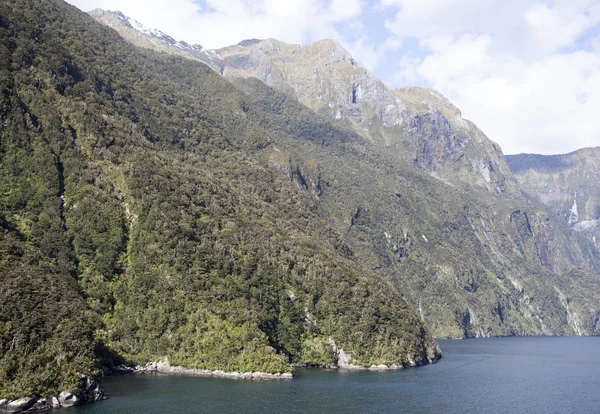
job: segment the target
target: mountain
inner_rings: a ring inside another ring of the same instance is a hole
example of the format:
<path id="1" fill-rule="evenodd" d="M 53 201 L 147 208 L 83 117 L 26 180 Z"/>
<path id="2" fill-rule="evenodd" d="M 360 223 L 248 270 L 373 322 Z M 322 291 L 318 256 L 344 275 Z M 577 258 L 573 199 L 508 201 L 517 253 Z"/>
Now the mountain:
<path id="1" fill-rule="evenodd" d="M 255 99 L 200 62 L 141 49 L 124 41 L 116 32 L 60 0 L 19 0 L 0 4 L 0 124 L 0 250 L 0 410 L 8 410 L 7 404 L 48 404 L 52 396 L 63 405 L 83 401 L 103 370 L 122 363 L 142 364 L 167 358 L 171 364 L 200 369 L 271 373 L 290 372 L 295 364 L 318 366 L 418 365 L 438 360 L 441 352 L 424 324 L 396 290 L 390 277 L 369 267 L 355 255 L 306 190 L 311 177 L 286 164 L 283 148 L 306 145 L 323 148 L 324 157 L 364 150 L 361 136 L 339 129 L 295 102 L 269 101 L 283 112 L 266 111 Z"/>
<path id="2" fill-rule="evenodd" d="M 409 87 L 392 91 L 362 67 L 337 43 L 327 40 L 304 46 L 291 45 L 272 39 L 247 41 L 214 51 L 220 60 L 220 73 L 249 95 L 255 105 L 296 129 L 317 117 L 341 130 L 357 133 L 361 138 L 334 146 L 321 140 L 320 132 L 308 141 L 281 141 L 265 149 L 270 163 L 313 198 L 321 213 L 338 231 L 356 256 L 370 268 L 391 276 L 397 289 L 414 307 L 436 336 L 445 337 L 551 334 L 598 334 L 599 252 L 595 245 L 573 231 L 541 203 L 524 196 L 498 145 L 489 140 L 473 123 L 462 118 L 459 110 L 438 92 L 429 89 Z"/>
<path id="3" fill-rule="evenodd" d="M 338 44 L 326 40 L 304 47 L 271 40 L 250 40 L 213 52 L 184 44 L 117 13 L 94 11 L 94 17 L 109 18 L 118 33 L 58 0 L 20 0 L 0 5 L 0 87 L 2 91 L 0 146 L 0 246 L 5 253 L 0 271 L 0 396 L 13 399 L 28 394 L 48 397 L 64 391 L 81 396 L 80 376 L 99 379 L 101 368 L 163 360 L 189 368 L 234 371 L 290 372 L 295 364 L 322 366 L 353 365 L 415 365 L 434 361 L 441 355 L 432 337 L 475 337 L 509 335 L 588 335 L 600 333 L 600 253 L 594 243 L 534 198 L 524 195 L 500 148 L 461 115 L 459 110 L 438 92 L 421 88 L 389 89 L 359 65 Z M 144 49 L 122 40 L 133 35 Z"/>
<path id="4" fill-rule="evenodd" d="M 358 65 L 349 53 L 334 41 L 324 40 L 305 46 L 286 44 L 274 39 L 259 40 L 255 39 L 210 52 L 211 61 L 202 60 L 216 71 L 229 78 L 244 77 L 257 78 L 267 85 L 287 94 L 313 110 L 330 118 L 344 121 L 357 133 L 379 146 L 392 148 L 403 162 L 412 163 L 440 180 L 460 185 L 465 183 L 485 188 L 489 191 L 514 193 L 517 187 L 498 145 L 490 141 L 472 122 L 462 119 L 460 111 L 436 90 L 412 87 L 394 90 L 388 89 L 380 80 Z M 95 19 L 116 29 L 124 38 L 137 45 L 197 59 L 196 55 L 170 46 L 174 41 L 166 35 L 156 36 L 147 33 L 162 33 L 137 23 L 132 27 L 126 22 L 134 20 L 125 17 L 119 12 L 96 10 L 89 12 Z"/>
<path id="5" fill-rule="evenodd" d="M 427 174 L 417 167 L 400 163 L 395 153 L 358 141 L 352 141 L 333 151 L 314 141 L 281 142 L 271 150 L 270 161 L 314 198 L 321 212 L 341 233 L 354 254 L 370 267 L 392 276 L 398 290 L 413 306 L 438 337 L 597 333 L 598 251 L 593 245 L 547 211 L 545 206 L 517 195 L 495 194 L 483 188 L 462 191 Z M 288 121 L 302 114 L 301 106 L 296 103 L 296 109 L 283 109 L 272 101 L 293 102 L 285 93 L 278 94 L 257 80 L 241 80 L 235 84 L 249 93 L 256 105 Z"/>
<path id="6" fill-rule="evenodd" d="M 506 157 L 510 167 L 524 191 L 549 206 L 552 211 L 564 220 L 576 231 L 586 235 L 598 246 L 600 238 L 600 147 L 586 148 L 564 155 L 551 155 L 547 156 L 531 154 L 510 155 Z"/>
<path id="7" fill-rule="evenodd" d="M 215 51 L 222 59 L 224 76 L 231 78 L 240 77 L 253 77 L 274 88 L 287 94 L 313 110 L 330 118 L 342 120 L 349 124 L 353 130 L 377 146 L 391 148 L 402 163 L 411 163 L 438 179 L 462 187 L 464 183 L 500 193 L 516 191 L 516 184 L 497 145 L 488 140 L 474 124 L 461 118 L 460 111 L 437 91 L 415 87 L 393 90 L 388 89 L 382 82 L 363 68 L 336 42 L 325 40 L 306 46 L 290 45 L 271 39 L 242 47 L 234 46 Z"/>

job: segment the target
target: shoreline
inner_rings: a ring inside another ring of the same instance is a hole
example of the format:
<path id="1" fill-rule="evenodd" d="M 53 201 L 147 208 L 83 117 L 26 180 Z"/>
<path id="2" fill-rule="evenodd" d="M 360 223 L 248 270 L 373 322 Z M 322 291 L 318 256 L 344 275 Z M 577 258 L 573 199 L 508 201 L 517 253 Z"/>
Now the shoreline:
<path id="1" fill-rule="evenodd" d="M 180 366 L 171 366 L 167 359 L 163 361 L 158 361 L 150 362 L 143 366 L 137 366 L 131 369 L 130 373 L 137 374 L 176 374 L 194 376 L 235 379 L 252 380 L 278 380 L 282 379 L 287 380 L 293 379 L 293 373 L 278 373 L 256 372 L 240 372 L 234 371 L 212 370 L 188 368 Z"/>
<path id="2" fill-rule="evenodd" d="M 108 398 L 102 386 L 102 384 L 95 380 L 91 380 L 85 376 L 81 376 L 80 379 L 82 390 L 77 394 L 67 391 L 62 391 L 57 395 L 46 398 L 38 397 L 34 395 L 12 400 L 6 398 L 0 399 L 0 413 L 12 413 L 27 412 L 44 411 L 71 407 L 84 404 L 101 401 Z"/>
<path id="3" fill-rule="evenodd" d="M 290 380 L 294 378 L 293 373 L 244 372 L 187 368 L 180 366 L 172 366 L 167 359 L 161 361 L 153 361 L 144 365 L 132 366 L 122 365 L 104 370 L 104 376 L 115 376 L 129 374 L 181 375 L 214 378 L 223 378 L 235 380 Z M 59 396 L 46 399 L 34 397 L 27 397 L 16 400 L 0 399 L 0 413 L 12 413 L 50 410 L 75 406 L 103 400 L 109 398 L 105 393 L 101 383 L 82 377 L 86 388 L 78 395 L 65 392 L 61 392 Z M 341 371 L 389 371 L 421 366 L 437 362 L 441 357 L 425 361 L 412 361 L 406 366 L 400 364 L 363 366 L 350 364 L 347 357 L 342 350 L 342 354 L 346 357 L 339 361 L 337 366 L 327 367 L 304 367 L 302 368 L 333 369 Z M 303 366 L 295 366 L 300 369 Z"/>
<path id="4" fill-rule="evenodd" d="M 155 361 L 142 365 L 132 366 L 122 365 L 111 368 L 104 369 L 104 376 L 113 376 L 129 374 L 143 374 L 180 375 L 213 378 L 222 378 L 236 380 L 290 380 L 294 378 L 293 373 L 243 372 L 187 368 L 170 364 L 167 358 L 162 361 Z M 46 399 L 33 396 L 16 400 L 0 399 L 0 413 L 11 413 L 41 411 L 74 406 L 103 400 L 108 397 L 100 383 L 82 376 L 81 379 L 84 390 L 77 395 L 62 391 L 59 396 Z M 432 360 L 417 361 L 409 360 L 409 364 L 405 365 L 400 364 L 363 366 L 350 364 L 351 358 L 340 348 L 338 358 L 338 365 L 326 367 L 309 367 L 319 369 L 334 369 L 342 371 L 389 371 L 430 364 L 437 362 L 441 358 L 441 354 Z M 294 366 L 298 368 L 303 366 Z"/>

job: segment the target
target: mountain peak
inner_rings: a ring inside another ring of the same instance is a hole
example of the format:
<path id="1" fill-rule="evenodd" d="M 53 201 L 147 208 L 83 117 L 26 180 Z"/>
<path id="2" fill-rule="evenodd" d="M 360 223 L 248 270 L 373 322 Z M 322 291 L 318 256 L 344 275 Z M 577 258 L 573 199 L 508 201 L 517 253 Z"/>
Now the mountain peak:
<path id="1" fill-rule="evenodd" d="M 261 43 L 264 39 L 258 39 L 254 38 L 252 39 L 246 39 L 238 43 L 237 46 L 245 47 L 250 46 Z"/>
<path id="2" fill-rule="evenodd" d="M 316 47 L 324 49 L 328 49 L 338 51 L 348 55 L 350 55 L 348 51 L 341 46 L 338 42 L 330 39 L 322 39 L 312 43 L 311 47 Z"/>
<path id="3" fill-rule="evenodd" d="M 434 109 L 440 112 L 448 119 L 461 118 L 461 112 L 449 99 L 439 92 L 430 88 L 412 86 L 396 89 L 393 91 L 404 101 L 412 103 L 415 109 L 420 108 L 426 111 Z"/>

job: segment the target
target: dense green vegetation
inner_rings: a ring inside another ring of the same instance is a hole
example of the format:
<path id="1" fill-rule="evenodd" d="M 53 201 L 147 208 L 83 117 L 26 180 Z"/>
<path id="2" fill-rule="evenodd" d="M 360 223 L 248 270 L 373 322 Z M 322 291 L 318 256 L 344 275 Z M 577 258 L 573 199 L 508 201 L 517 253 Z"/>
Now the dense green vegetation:
<path id="1" fill-rule="evenodd" d="M 0 380 L 2 396 L 19 397 L 35 393 L 48 394 L 59 389 L 76 389 L 79 385 L 79 372 L 96 373 L 96 357 L 94 353 L 93 325 L 98 323 L 97 316 L 88 310 L 76 282 L 70 275 L 55 271 L 52 265 L 38 262 L 34 257 L 41 253 L 30 246 L 26 247 L 23 235 L 9 225 L 4 218 L 0 217 L 1 232 L 0 237 L 0 333 Z"/>
<path id="2" fill-rule="evenodd" d="M 16 398 L 34 393 L 47 397 L 63 390 L 76 391 L 80 374 L 96 377 L 100 367 L 124 360 L 141 363 L 168 357 L 170 362 L 188 367 L 245 371 L 286 372 L 295 363 L 330 365 L 336 363 L 333 345 L 351 355 L 353 364 L 404 364 L 435 359 L 439 351 L 424 326 L 383 275 L 378 275 L 358 261 L 306 190 L 310 184 L 296 165 L 286 175 L 273 165 L 274 142 L 306 141 L 325 148 L 356 141 L 356 137 L 310 117 L 304 108 L 295 126 L 254 104 L 251 97 L 198 63 L 139 50 L 77 10 L 59 1 L 19 0 L 0 5 L 0 123 L 0 218 L 2 223 L 0 285 L 0 397 Z M 273 106 L 289 116 L 287 103 L 274 101 Z"/>

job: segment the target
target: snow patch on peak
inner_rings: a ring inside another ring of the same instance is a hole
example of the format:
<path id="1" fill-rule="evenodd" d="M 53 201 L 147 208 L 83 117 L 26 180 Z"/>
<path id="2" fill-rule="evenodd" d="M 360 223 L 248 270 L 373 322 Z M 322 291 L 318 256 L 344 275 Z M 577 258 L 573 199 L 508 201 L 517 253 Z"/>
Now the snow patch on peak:
<path id="1" fill-rule="evenodd" d="M 147 35 L 159 37 L 169 37 L 162 32 L 156 29 L 150 28 L 149 28 L 136 20 L 129 17 L 124 17 L 127 21 L 131 26 L 131 27 L 140 32 Z"/>
<path id="2" fill-rule="evenodd" d="M 147 36 L 157 38 L 162 42 L 186 52 L 205 53 L 206 55 L 213 54 L 219 56 L 213 51 L 208 51 L 199 44 L 191 45 L 184 41 L 177 41 L 163 32 L 157 29 L 151 28 L 132 18 L 125 15 L 119 11 L 109 12 L 123 22 L 123 24 L 142 34 Z M 154 44 L 156 44 L 156 42 L 149 40 Z"/>

